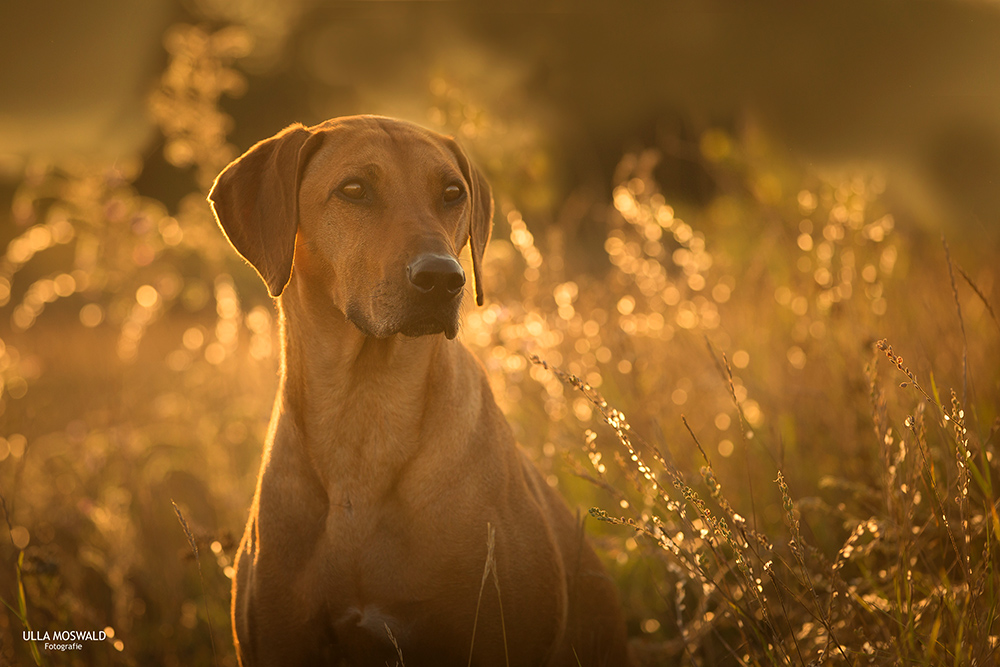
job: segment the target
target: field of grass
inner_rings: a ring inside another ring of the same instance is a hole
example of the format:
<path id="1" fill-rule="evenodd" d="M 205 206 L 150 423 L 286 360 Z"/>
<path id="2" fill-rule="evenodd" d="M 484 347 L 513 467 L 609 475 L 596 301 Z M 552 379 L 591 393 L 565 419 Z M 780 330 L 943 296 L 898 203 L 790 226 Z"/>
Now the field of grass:
<path id="1" fill-rule="evenodd" d="M 891 174 L 818 172 L 775 151 L 761 133 L 750 126 L 738 132 L 709 129 L 683 151 L 712 178 L 712 197 L 702 205 L 670 200 L 656 174 L 662 155 L 651 149 L 622 156 L 610 195 L 578 192 L 555 224 L 535 222 L 521 203 L 516 159 L 468 139 L 495 185 L 497 222 L 485 265 L 486 304 L 477 309 L 467 297 L 461 339 L 479 355 L 521 444 L 571 504 L 590 511 L 587 530 L 619 583 L 637 655 L 649 665 L 990 665 L 998 661 L 1000 530 L 995 486 L 1000 402 L 1000 272 L 989 239 L 941 237 L 906 222 L 886 203 Z M 198 184 L 174 208 L 143 195 L 135 185 L 141 164 L 30 164 L 0 231 L 0 490 L 5 538 L 0 543 L 0 665 L 235 665 L 227 618 L 232 558 L 245 520 L 277 379 L 276 314 L 259 279 L 228 247 L 205 202 L 206 187 L 234 153 L 218 99 L 241 85 L 231 62 L 241 47 L 237 34 L 177 28 L 168 42 L 172 60 L 150 105 L 165 137 L 164 157 Z M 103 630 L 109 638 L 77 652 L 45 653 L 23 631 Z M 460 92 L 437 80 L 431 86 L 442 100 L 422 122 L 452 132 L 467 114 Z"/>

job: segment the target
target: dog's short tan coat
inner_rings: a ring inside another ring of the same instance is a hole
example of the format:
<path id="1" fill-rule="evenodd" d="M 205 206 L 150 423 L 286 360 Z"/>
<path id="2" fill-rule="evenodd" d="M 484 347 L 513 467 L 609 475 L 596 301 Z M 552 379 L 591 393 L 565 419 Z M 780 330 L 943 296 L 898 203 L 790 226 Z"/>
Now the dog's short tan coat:
<path id="1" fill-rule="evenodd" d="M 454 258 L 470 242 L 477 299 L 482 304 L 481 262 L 492 226 L 492 198 L 488 184 L 454 141 L 412 124 L 378 116 L 338 118 L 310 128 L 295 125 L 253 147 L 220 174 L 209 197 L 220 224 L 237 251 L 257 269 L 280 306 L 282 326 L 281 380 L 248 524 L 236 560 L 232 607 L 235 642 L 241 665 L 394 665 L 399 659 L 388 633 L 396 639 L 406 667 L 458 665 L 480 665 L 627 665 L 625 631 L 616 589 L 583 536 L 582 527 L 517 446 L 476 358 L 455 339 L 463 275 Z M 495 560 L 499 596 L 491 578 L 482 589 L 489 525 L 495 529 Z"/>

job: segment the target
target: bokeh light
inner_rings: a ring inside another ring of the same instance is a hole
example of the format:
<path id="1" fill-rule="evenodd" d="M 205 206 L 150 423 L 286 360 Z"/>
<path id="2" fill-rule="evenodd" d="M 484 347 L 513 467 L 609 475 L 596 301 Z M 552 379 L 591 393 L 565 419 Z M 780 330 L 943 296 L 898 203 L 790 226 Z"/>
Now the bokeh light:
<path id="1" fill-rule="evenodd" d="M 376 38 L 321 3 L 196 0 L 176 6 L 156 48 L 157 70 L 141 88 L 149 139 L 122 155 L 0 154 L 0 387 L 0 497 L 10 538 L 1 550 L 0 662 L 33 662 L 23 629 L 105 628 L 108 651 L 91 664 L 237 664 L 227 631 L 233 559 L 253 491 L 279 373 L 280 315 L 256 275 L 228 246 L 205 200 L 214 177 L 239 152 L 288 124 L 362 110 L 401 115 L 458 138 L 489 178 L 496 200 L 495 228 L 484 262 L 485 306 L 466 293 L 459 337 L 483 363 L 498 402 L 528 457 L 581 515 L 591 510 L 585 527 L 621 591 L 634 649 L 650 664 L 936 663 L 988 664 L 996 649 L 995 608 L 984 594 L 997 567 L 995 494 L 998 344 L 995 194 L 968 170 L 964 186 L 940 174 L 942 189 L 974 195 L 975 226 L 947 222 L 949 207 L 917 185 L 920 169 L 852 154 L 821 159 L 790 149 L 793 123 L 760 99 L 723 110 L 703 98 L 697 110 L 664 101 L 708 85 L 698 71 L 669 77 L 639 50 L 624 67 L 594 67 L 586 49 L 557 57 L 526 39 L 516 47 L 454 36 L 479 29 L 425 8 L 401 18 L 355 9 L 395 35 L 409 64 L 398 69 L 392 52 L 347 60 L 345 53 Z M 604 76 L 618 87 L 600 91 L 601 104 L 571 105 L 581 72 Z M 685 49 L 728 40 L 725 16 L 692 27 Z M 995 137 L 984 123 L 978 165 L 990 173 Z M 823 136 L 856 121 L 813 110 Z M 508 20 L 470 7 L 468 22 Z M 599 121 L 624 129 L 588 137 Z M 869 67 L 843 76 L 865 83 Z M 776 78 L 767 91 L 798 88 Z M 846 97 L 829 109 L 847 110 L 857 101 Z M 634 110 L 624 101 L 646 91 Z"/>

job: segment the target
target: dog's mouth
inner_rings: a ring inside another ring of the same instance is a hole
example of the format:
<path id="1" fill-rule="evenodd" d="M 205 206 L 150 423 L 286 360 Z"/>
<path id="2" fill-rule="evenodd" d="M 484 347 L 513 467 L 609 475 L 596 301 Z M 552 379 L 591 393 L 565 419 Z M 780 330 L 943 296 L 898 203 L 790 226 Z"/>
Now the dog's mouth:
<path id="1" fill-rule="evenodd" d="M 412 338 L 442 333 L 450 340 L 456 338 L 459 328 L 459 299 L 450 303 L 434 305 L 423 303 L 413 303 L 396 318 L 373 318 L 367 315 L 364 310 L 351 305 L 346 308 L 345 315 L 364 335 L 376 338 L 387 338 L 398 333 Z"/>
<path id="2" fill-rule="evenodd" d="M 454 339 L 457 335 L 459 327 L 459 312 L 462 296 L 460 292 L 452 296 L 446 296 L 435 292 L 428 295 L 412 295 L 399 321 L 398 332 L 409 337 L 416 337 L 444 333 L 449 340 Z"/>
<path id="3" fill-rule="evenodd" d="M 442 313 L 438 314 L 428 313 L 410 319 L 402 324 L 398 332 L 404 335 L 414 337 L 443 333 L 450 341 L 457 336 L 458 328 L 458 315 Z"/>

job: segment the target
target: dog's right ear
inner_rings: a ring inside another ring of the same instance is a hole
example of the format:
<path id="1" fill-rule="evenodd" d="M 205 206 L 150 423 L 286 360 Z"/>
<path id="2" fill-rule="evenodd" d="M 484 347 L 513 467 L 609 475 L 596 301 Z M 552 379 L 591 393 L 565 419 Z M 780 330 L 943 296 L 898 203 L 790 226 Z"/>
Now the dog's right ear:
<path id="1" fill-rule="evenodd" d="M 312 150 L 319 142 L 309 142 L 310 137 L 318 136 L 300 124 L 294 124 L 269 139 L 259 142 L 225 168 L 216 179 L 208 198 L 218 223 L 237 252 L 254 267 L 266 284 L 272 297 L 279 296 L 290 279 L 298 220 L 298 199 L 300 180 Z"/>

